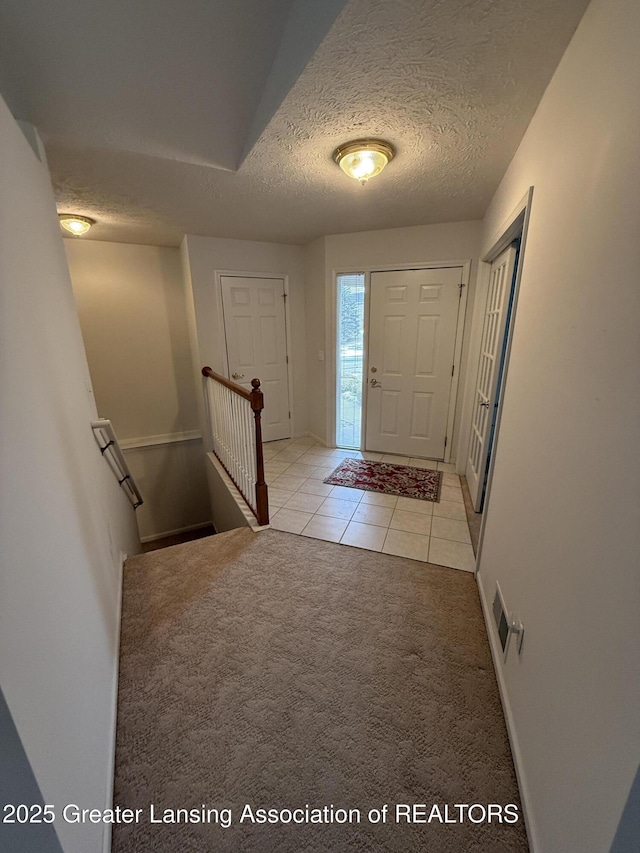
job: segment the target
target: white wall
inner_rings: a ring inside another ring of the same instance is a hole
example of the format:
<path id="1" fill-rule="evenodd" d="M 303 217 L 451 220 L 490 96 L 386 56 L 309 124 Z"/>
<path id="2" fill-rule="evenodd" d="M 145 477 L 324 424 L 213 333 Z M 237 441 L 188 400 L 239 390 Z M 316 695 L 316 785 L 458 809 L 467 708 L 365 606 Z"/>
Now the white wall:
<path id="1" fill-rule="evenodd" d="M 73 238 L 64 241 L 99 413 L 112 421 L 145 502 L 137 511 L 141 536 L 146 540 L 210 521 L 203 448 L 200 438 L 195 389 L 192 379 L 191 356 L 179 249 L 92 241 Z"/>
<path id="2" fill-rule="evenodd" d="M 329 308 L 327 304 L 326 269 L 326 238 L 321 238 L 305 246 L 305 281 L 307 368 L 308 394 L 307 420 L 309 432 L 324 443 L 328 441 L 327 404 L 328 383 L 326 366 L 327 334 L 327 320 Z M 324 362 L 319 360 L 320 351 L 324 354 Z"/>
<path id="3" fill-rule="evenodd" d="M 194 350 L 198 361 L 194 368 L 197 373 L 206 364 L 216 371 L 226 375 L 226 354 L 221 297 L 216 280 L 216 272 L 239 272 L 288 276 L 289 297 L 288 302 L 289 331 L 292 345 L 289 354 L 292 377 L 291 395 L 293 430 L 296 435 L 303 435 L 307 428 L 307 401 L 304 278 L 304 250 L 298 246 L 186 235 L 182 245 L 184 268 L 188 272 L 187 287 L 187 301 L 192 302 L 197 341 Z"/>
<path id="4" fill-rule="evenodd" d="M 484 596 L 491 601 L 498 579 L 508 607 L 517 612 L 526 627 L 523 654 L 499 666 L 537 853 L 602 853 L 609 849 L 640 759 L 640 577 L 639 566 L 640 308 L 640 112 L 638 99 L 640 7 L 636 0 L 595 0 L 588 9 L 490 206 L 484 225 L 484 248 L 488 248 L 531 184 L 535 189 L 491 492 L 488 505 L 479 579 Z"/>
<path id="5" fill-rule="evenodd" d="M 333 315 L 335 275 L 342 271 L 368 271 L 395 265 L 404 266 L 443 261 L 472 261 L 467 308 L 469 318 L 473 307 L 481 231 L 481 223 L 476 221 L 411 227 L 329 236 L 307 246 L 307 339 L 315 345 L 309 355 L 308 374 L 309 387 L 314 389 L 315 404 L 309 408 L 309 430 L 326 441 L 331 435 L 335 413 L 335 319 Z M 466 323 L 459 380 L 460 386 L 452 439 L 453 451 L 452 459 L 456 459 L 457 439 L 459 432 L 470 326 Z M 324 324 L 324 340 L 320 346 L 319 325 Z M 325 362 L 318 361 L 318 349 L 325 351 Z"/>
<path id="6" fill-rule="evenodd" d="M 0 331 L 0 468 L 2 472 L 0 527 L 1 584 L 0 605 L 0 678 L 5 697 L 45 801 L 60 806 L 71 801 L 103 809 L 110 802 L 117 664 L 119 605 L 122 555 L 139 550 L 133 510 L 98 449 L 90 425 L 97 414 L 47 168 L 37 158 L 0 99 L 0 221 L 1 326 Z M 103 826 L 90 824 L 76 828 L 57 820 L 56 828 L 66 853 L 97 853 L 103 849 Z"/>

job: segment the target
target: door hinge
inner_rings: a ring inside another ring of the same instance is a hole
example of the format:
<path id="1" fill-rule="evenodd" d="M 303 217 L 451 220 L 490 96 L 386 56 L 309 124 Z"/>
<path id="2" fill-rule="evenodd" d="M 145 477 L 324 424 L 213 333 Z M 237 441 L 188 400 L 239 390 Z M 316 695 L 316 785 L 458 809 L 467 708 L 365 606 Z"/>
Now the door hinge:
<path id="1" fill-rule="evenodd" d="M 455 369 L 455 365 L 452 365 L 451 377 L 452 375 L 453 377 Z"/>
<path id="2" fill-rule="evenodd" d="M 289 410 L 288 415 L 289 419 L 291 419 L 291 413 Z"/>
<path id="3" fill-rule="evenodd" d="M 287 354 L 286 357 L 286 364 L 289 364 L 289 358 Z"/>
<path id="4" fill-rule="evenodd" d="M 446 448 L 448 440 L 448 437 L 445 437 L 444 443 L 444 447 Z"/>
<path id="5" fill-rule="evenodd" d="M 285 293 L 283 293 L 283 298 L 286 303 L 287 298 L 287 294 Z"/>

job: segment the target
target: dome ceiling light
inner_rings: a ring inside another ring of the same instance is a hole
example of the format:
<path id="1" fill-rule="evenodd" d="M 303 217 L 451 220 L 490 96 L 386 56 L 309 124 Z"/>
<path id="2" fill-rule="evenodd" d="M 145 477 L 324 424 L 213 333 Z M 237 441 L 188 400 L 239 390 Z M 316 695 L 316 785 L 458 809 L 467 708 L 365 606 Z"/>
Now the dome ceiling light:
<path id="1" fill-rule="evenodd" d="M 392 145 L 384 140 L 374 139 L 362 139 L 349 142 L 337 148 L 332 157 L 347 175 L 354 178 L 364 185 L 369 179 L 379 174 L 396 154 Z"/>
<path id="2" fill-rule="evenodd" d="M 68 232 L 75 236 L 82 236 L 88 232 L 91 227 L 95 224 L 95 220 L 85 216 L 65 213 L 66 214 L 59 214 L 59 220 L 62 227 Z"/>

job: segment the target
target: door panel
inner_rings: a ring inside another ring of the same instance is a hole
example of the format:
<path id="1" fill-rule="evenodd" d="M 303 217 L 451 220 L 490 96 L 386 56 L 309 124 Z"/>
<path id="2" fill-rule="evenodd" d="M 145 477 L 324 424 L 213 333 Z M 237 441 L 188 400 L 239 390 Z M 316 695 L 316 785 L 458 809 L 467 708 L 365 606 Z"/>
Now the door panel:
<path id="1" fill-rule="evenodd" d="M 231 339 L 235 341 L 235 347 L 238 355 L 233 359 L 234 367 L 244 368 L 248 368 L 256 364 L 256 359 L 253 345 L 252 326 L 252 318 L 249 316 L 233 316 L 231 319 Z"/>
<path id="2" fill-rule="evenodd" d="M 392 375 L 399 376 L 401 372 L 401 362 L 404 320 L 404 317 L 390 317 L 388 316 L 384 318 L 384 337 L 382 355 L 382 370 L 385 375 Z"/>
<path id="3" fill-rule="evenodd" d="M 515 247 L 511 246 L 492 263 L 485 313 L 476 391 L 472 416 L 472 425 L 468 457 L 465 474 L 476 512 L 481 508 L 490 444 L 490 438 L 496 410 L 500 361 L 502 357 L 509 303 L 512 289 L 517 252 Z"/>
<path id="4" fill-rule="evenodd" d="M 367 450 L 438 459 L 444 458 L 446 432 L 454 357 L 462 268 L 447 268 L 373 273 L 371 277 L 369 340 L 369 358 L 366 445 Z"/>
<path id="5" fill-rule="evenodd" d="M 259 326 L 260 334 L 259 338 L 262 349 L 262 360 L 265 365 L 271 367 L 278 364 L 278 348 L 277 319 L 274 315 L 259 317 Z"/>
<path id="6" fill-rule="evenodd" d="M 262 414 L 263 440 L 273 440 L 270 438 L 264 438 L 266 431 L 273 429 L 278 430 L 282 420 L 280 414 L 283 408 L 283 402 L 281 398 L 282 382 L 267 379 L 260 385 L 263 391 L 265 402 L 265 407 Z"/>
<path id="7" fill-rule="evenodd" d="M 436 345 L 438 337 L 438 322 L 439 318 L 434 316 L 420 316 L 418 320 L 417 343 L 416 347 L 415 374 L 418 376 L 430 377 L 434 375 L 434 371 L 436 354 Z"/>
<path id="8" fill-rule="evenodd" d="M 399 413 L 399 392 L 395 391 L 381 390 L 382 399 L 380 417 L 380 431 L 382 435 L 396 438 L 400 436 Z"/>
<path id="9" fill-rule="evenodd" d="M 223 308 L 229 371 L 229 377 L 250 391 L 253 377 L 260 377 L 265 406 L 262 416 L 263 440 L 268 441 L 290 437 L 290 431 L 284 296 L 284 281 L 280 279 L 253 278 L 233 276 L 221 276 Z"/>
<path id="10" fill-rule="evenodd" d="M 432 412 L 433 394 L 424 392 L 414 392 L 411 423 L 411 430 L 410 434 L 412 438 L 430 440 L 432 427 Z"/>

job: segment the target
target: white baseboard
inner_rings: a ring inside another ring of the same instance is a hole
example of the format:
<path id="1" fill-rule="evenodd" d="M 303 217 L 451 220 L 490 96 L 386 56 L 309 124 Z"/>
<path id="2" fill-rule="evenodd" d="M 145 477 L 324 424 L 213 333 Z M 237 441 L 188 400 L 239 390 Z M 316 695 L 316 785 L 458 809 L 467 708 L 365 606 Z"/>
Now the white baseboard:
<path id="1" fill-rule="evenodd" d="M 158 533 L 155 533 L 141 538 L 141 543 L 145 543 L 154 541 L 178 534 L 200 529 L 211 526 L 212 522 L 208 521 L 209 522 L 200 522 L 196 524 Z"/>
<path id="2" fill-rule="evenodd" d="M 307 436 L 313 438 L 316 442 L 322 446 L 326 446 L 326 445 L 325 441 L 320 438 L 313 433 L 309 431 L 308 431 L 304 434 Z"/>
<path id="3" fill-rule="evenodd" d="M 120 557 L 118 587 L 116 625 L 115 650 L 115 668 L 112 685 L 111 724 L 110 763 L 108 768 L 106 809 L 111 809 L 113 805 L 113 798 L 115 775 L 117 714 L 119 675 L 121 625 L 124 570 L 124 565 L 127 555 L 121 552 Z M 112 843 L 112 827 L 111 823 L 105 823 L 103 831 L 103 853 L 111 853 Z"/>
<path id="4" fill-rule="evenodd" d="M 503 654 L 498 645 L 497 633 L 493 629 L 492 608 L 487 601 L 480 575 L 476 574 L 476 579 L 495 672 L 515 769 L 521 801 L 525 826 L 529 845 L 530 853 L 537 853 L 540 849 L 537 839 L 531 806 L 531 802 L 523 762 L 516 731 L 515 723 L 508 696 L 503 670 Z"/>

